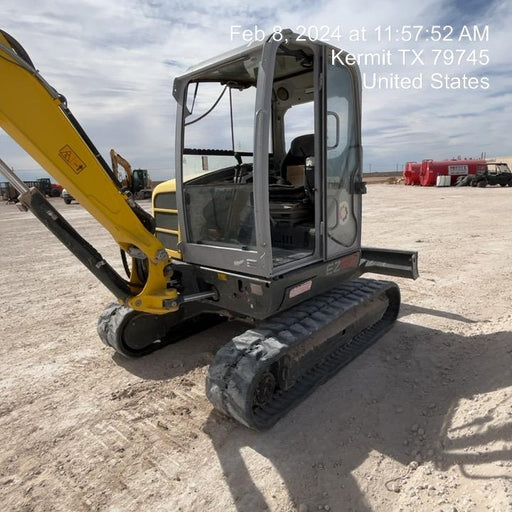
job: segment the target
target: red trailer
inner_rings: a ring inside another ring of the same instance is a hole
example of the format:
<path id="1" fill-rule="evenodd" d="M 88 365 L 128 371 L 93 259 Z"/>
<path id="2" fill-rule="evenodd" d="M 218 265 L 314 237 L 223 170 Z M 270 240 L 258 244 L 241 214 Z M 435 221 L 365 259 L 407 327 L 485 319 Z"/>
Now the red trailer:
<path id="1" fill-rule="evenodd" d="M 486 161 L 478 159 L 453 159 L 451 160 L 436 161 L 432 160 L 423 160 L 421 165 L 420 176 L 420 181 L 422 186 L 436 186 L 436 181 L 438 176 L 447 175 L 451 176 L 451 185 L 454 185 L 457 179 L 461 176 L 465 176 L 474 174 L 478 171 L 486 171 Z"/>
<path id="2" fill-rule="evenodd" d="M 403 173 L 404 181 L 405 185 L 416 185 L 420 184 L 420 176 L 421 164 L 416 162 L 406 162 Z"/>

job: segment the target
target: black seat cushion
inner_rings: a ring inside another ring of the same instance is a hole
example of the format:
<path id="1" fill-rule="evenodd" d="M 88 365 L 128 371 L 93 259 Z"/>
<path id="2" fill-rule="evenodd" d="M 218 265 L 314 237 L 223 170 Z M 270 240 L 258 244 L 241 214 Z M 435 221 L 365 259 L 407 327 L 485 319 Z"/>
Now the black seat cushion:
<path id="1" fill-rule="evenodd" d="M 314 155 L 314 134 L 307 134 L 297 137 L 292 140 L 289 150 L 282 164 L 282 175 L 285 180 L 286 178 L 287 166 L 300 165 L 304 165 L 306 158 Z"/>

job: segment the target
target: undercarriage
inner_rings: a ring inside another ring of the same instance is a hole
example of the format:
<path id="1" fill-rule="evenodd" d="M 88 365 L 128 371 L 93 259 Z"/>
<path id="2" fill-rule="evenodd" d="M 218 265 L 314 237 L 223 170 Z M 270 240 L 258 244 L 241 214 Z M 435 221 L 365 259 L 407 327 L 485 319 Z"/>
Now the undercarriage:
<path id="1" fill-rule="evenodd" d="M 251 428 L 258 430 L 267 429 L 338 371 L 369 347 L 392 326 L 398 314 L 400 305 L 400 293 L 397 285 L 389 282 L 356 278 L 263 321 L 225 344 L 217 353 L 206 380 L 206 393 L 215 408 Z M 184 320 L 174 313 L 166 317 L 139 313 L 119 305 L 114 304 L 105 309 L 98 322 L 98 331 L 103 342 L 126 357 L 139 357 L 210 327 L 223 319 L 218 315 L 202 313 Z"/>

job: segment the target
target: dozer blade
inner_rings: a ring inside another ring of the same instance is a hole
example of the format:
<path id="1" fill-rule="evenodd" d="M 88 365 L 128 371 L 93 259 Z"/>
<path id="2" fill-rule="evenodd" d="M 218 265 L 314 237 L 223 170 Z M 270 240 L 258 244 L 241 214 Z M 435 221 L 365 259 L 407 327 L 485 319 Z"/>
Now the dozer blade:
<path id="1" fill-rule="evenodd" d="M 219 350 L 210 368 L 206 383 L 206 393 L 213 406 L 248 427 L 262 431 L 270 427 L 321 384 L 370 346 L 392 326 L 398 314 L 400 305 L 400 291 L 395 283 L 373 280 L 359 279 L 342 284 L 338 287 L 286 311 L 236 337 Z"/>

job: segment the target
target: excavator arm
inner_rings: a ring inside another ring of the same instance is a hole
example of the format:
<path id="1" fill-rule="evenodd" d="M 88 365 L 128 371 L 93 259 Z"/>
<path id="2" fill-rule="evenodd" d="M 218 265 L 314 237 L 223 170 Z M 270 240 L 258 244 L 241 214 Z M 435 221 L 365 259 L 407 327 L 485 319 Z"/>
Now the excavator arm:
<path id="1" fill-rule="evenodd" d="M 177 290 L 167 285 L 172 272 L 169 257 L 164 247 L 152 231 L 152 217 L 139 207 L 128 192 L 123 191 L 117 178 L 96 149 L 67 107 L 66 99 L 47 83 L 35 68 L 24 49 L 12 36 L 0 30 L 0 126 L 51 175 L 71 193 L 112 236 L 122 250 L 134 258 L 129 282 L 125 282 L 101 257 L 62 217 L 43 197 L 32 189 L 26 190 L 19 179 L 20 201 L 40 218 L 68 247 L 117 297 L 121 303 L 139 311 L 156 314 L 168 313 L 179 309 L 179 299 Z M 0 167 L 11 181 L 16 181 L 7 165 L 1 162 Z"/>

